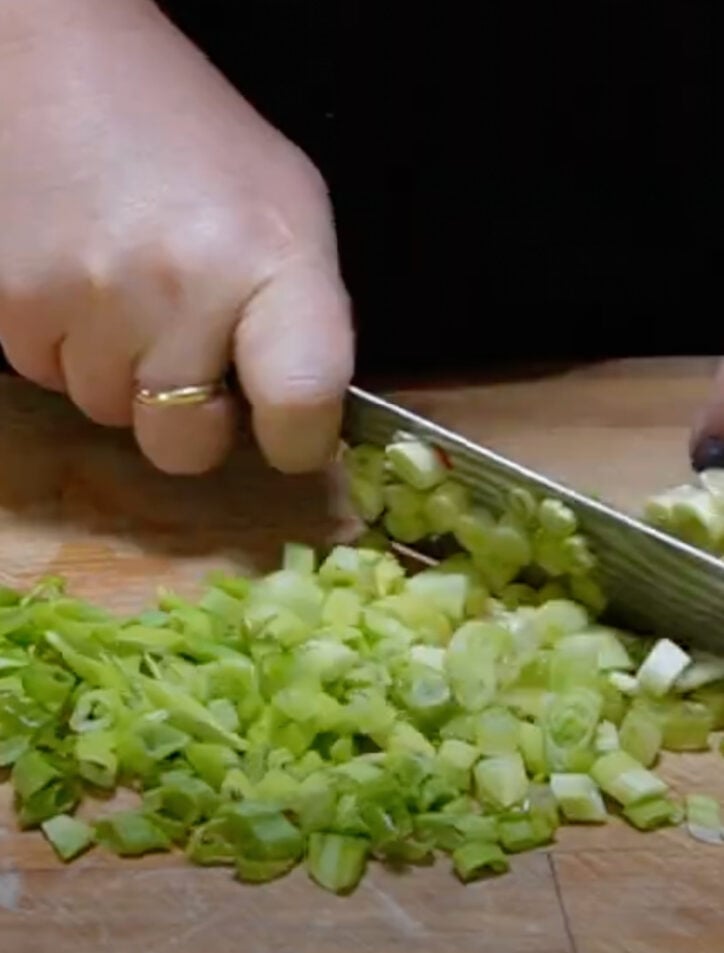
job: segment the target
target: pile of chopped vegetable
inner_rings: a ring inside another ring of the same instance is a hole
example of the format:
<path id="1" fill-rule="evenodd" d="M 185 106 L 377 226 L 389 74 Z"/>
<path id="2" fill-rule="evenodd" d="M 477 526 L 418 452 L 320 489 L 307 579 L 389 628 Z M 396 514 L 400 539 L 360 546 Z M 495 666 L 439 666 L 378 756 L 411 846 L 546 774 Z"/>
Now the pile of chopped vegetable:
<path id="1" fill-rule="evenodd" d="M 568 507 L 516 491 L 501 516 L 474 506 L 432 447 L 402 438 L 383 450 L 355 447 L 345 455 L 352 497 L 366 521 L 385 528 L 357 547 L 337 546 L 318 564 L 311 548 L 287 545 L 281 570 L 258 580 L 215 576 L 197 604 L 162 592 L 157 609 L 123 621 L 65 594 L 59 580 L 47 580 L 28 594 L 0 591 L 0 765 L 9 768 L 22 827 L 40 827 L 62 860 L 71 860 L 95 844 L 124 856 L 179 848 L 197 865 L 230 865 L 242 881 L 263 883 L 303 863 L 319 886 L 346 893 L 357 885 L 371 857 L 398 865 L 424 862 L 443 851 L 463 881 L 508 870 L 508 855 L 550 843 L 561 823 L 603 823 L 615 812 L 642 831 L 686 821 L 695 837 L 722 843 L 719 805 L 700 794 L 679 803 L 654 770 L 660 751 L 706 750 L 724 724 L 724 660 L 691 655 L 669 641 L 638 638 L 599 622 L 606 601 L 594 579 L 595 560 Z M 409 573 L 389 548 L 389 536 L 410 545 L 428 536 L 456 538 L 459 551 L 431 568 Z M 73 817 L 84 795 L 122 787 L 138 791 L 138 808 L 100 814 L 93 824 Z"/>
<path id="2" fill-rule="evenodd" d="M 724 557 L 724 470 L 708 470 L 698 475 L 697 482 L 680 485 L 653 496 L 646 502 L 644 513 L 646 520 L 654 526 L 692 545 Z"/>

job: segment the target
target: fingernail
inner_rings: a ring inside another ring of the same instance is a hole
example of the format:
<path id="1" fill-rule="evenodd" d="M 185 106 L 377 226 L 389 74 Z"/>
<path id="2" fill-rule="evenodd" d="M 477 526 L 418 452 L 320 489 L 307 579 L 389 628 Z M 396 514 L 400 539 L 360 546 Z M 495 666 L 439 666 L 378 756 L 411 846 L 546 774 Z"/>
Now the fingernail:
<path id="1" fill-rule="evenodd" d="M 698 472 L 710 469 L 724 469 L 724 438 L 713 436 L 706 436 L 698 441 L 693 449 L 692 458 L 692 466 Z"/>

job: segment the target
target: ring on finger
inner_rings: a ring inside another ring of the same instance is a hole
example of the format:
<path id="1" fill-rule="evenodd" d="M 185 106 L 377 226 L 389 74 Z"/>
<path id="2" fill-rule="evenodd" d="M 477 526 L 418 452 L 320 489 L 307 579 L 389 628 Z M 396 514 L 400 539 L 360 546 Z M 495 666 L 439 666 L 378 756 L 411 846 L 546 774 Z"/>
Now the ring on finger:
<path id="1" fill-rule="evenodd" d="M 216 381 L 197 385 L 189 385 L 157 390 L 139 386 L 134 393 L 135 402 L 144 406 L 157 407 L 172 407 L 205 404 L 226 394 L 228 389 L 224 378 Z"/>

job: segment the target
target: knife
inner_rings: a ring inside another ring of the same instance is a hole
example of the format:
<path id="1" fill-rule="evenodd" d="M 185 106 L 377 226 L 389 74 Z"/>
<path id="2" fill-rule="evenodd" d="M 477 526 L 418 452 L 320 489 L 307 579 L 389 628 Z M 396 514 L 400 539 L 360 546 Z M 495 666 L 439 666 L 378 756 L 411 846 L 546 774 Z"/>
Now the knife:
<path id="1" fill-rule="evenodd" d="M 350 445 L 365 443 L 385 447 L 400 430 L 430 443 L 446 453 L 455 479 L 467 487 L 475 502 L 499 513 L 510 490 L 523 487 L 538 497 L 554 497 L 566 503 L 576 514 L 582 532 L 588 537 L 598 561 L 598 579 L 610 601 L 607 615 L 611 622 L 640 632 L 665 636 L 708 652 L 724 652 L 724 562 L 639 521 L 625 513 L 556 482 L 439 425 L 357 387 L 351 387 L 346 401 L 343 438 Z"/>

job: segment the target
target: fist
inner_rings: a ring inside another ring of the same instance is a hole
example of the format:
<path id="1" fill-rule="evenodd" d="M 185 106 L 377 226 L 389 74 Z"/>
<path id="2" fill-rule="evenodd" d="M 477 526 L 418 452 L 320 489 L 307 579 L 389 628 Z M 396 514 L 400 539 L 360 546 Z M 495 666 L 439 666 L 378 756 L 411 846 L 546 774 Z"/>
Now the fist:
<path id="1" fill-rule="evenodd" d="M 233 439 L 236 406 L 232 395 L 218 390 L 199 402 L 175 406 L 137 400 L 140 391 L 152 396 L 181 388 L 216 385 L 233 366 L 250 404 L 257 438 L 268 460 L 283 471 L 302 471 L 322 465 L 336 443 L 342 397 L 352 372 L 353 344 L 348 301 L 339 273 L 333 224 L 325 185 L 309 161 L 254 111 L 148 0 L 106 4 L 77 0 L 60 4 L 69 14 L 43 30 L 25 29 L 0 43 L 0 336 L 9 361 L 25 378 L 66 393 L 89 418 L 103 425 L 133 428 L 142 451 L 161 469 L 174 473 L 199 473 L 221 463 Z"/>

